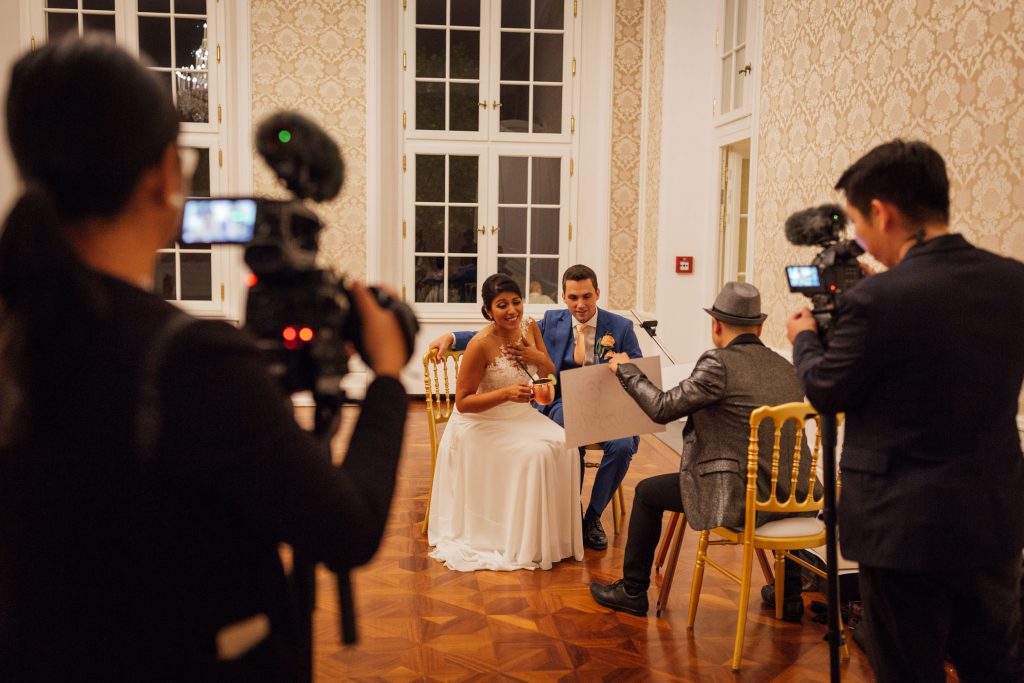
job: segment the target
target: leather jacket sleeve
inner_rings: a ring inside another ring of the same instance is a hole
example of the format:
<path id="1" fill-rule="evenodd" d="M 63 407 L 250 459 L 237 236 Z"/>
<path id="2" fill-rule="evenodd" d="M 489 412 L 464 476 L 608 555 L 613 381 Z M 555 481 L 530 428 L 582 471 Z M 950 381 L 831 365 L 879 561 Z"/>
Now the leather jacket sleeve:
<path id="1" fill-rule="evenodd" d="M 718 401 L 724 396 L 726 387 L 726 373 L 723 365 L 712 350 L 701 356 L 690 376 L 671 389 L 663 392 L 652 382 L 646 376 L 637 365 L 631 363 L 619 364 L 616 374 L 620 383 L 646 414 L 655 422 L 663 424 L 695 412 Z"/>

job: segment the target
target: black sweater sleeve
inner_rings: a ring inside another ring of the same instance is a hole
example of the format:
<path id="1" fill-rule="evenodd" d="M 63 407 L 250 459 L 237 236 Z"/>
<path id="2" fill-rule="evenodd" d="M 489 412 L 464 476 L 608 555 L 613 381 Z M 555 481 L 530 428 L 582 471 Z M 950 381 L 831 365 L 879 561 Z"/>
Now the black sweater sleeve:
<path id="1" fill-rule="evenodd" d="M 367 563 L 379 545 L 389 511 L 402 444 L 408 399 L 398 380 L 379 377 L 369 387 L 343 463 L 338 467 L 331 464 L 323 446 L 293 421 L 290 403 L 265 370 L 263 359 L 241 333 L 225 324 L 193 323 L 171 346 L 160 376 L 162 412 L 160 445 L 155 453 L 160 467 L 189 494 L 200 497 L 239 525 L 241 533 L 255 534 L 271 542 L 285 542 L 335 570 Z"/>

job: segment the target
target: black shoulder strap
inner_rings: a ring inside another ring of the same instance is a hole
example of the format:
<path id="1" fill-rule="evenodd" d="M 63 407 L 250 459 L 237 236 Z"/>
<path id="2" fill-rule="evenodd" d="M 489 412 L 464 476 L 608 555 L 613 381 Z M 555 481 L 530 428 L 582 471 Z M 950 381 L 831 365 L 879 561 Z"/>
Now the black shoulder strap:
<path id="1" fill-rule="evenodd" d="M 155 450 L 161 429 L 159 375 L 172 341 L 186 328 L 197 321 L 183 312 L 177 310 L 167 321 L 155 337 L 143 367 L 141 379 L 136 434 L 140 456 L 145 461 L 155 456 Z"/>

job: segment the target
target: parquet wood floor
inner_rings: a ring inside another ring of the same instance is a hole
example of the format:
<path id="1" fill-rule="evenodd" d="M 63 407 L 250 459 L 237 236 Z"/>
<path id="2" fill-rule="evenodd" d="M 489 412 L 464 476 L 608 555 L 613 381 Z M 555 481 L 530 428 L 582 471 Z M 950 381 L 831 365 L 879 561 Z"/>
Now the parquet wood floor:
<path id="1" fill-rule="evenodd" d="M 609 581 L 620 577 L 627 527 L 617 537 L 612 530 L 611 505 L 605 513 L 604 526 L 609 536 L 609 548 L 604 552 L 587 551 L 583 562 L 565 561 L 548 571 L 458 573 L 427 557 L 428 547 L 420 529 L 430 478 L 430 453 L 423 402 L 412 402 L 406 430 L 406 442 L 395 499 L 382 546 L 370 564 L 353 574 L 360 642 L 348 647 L 339 644 L 337 606 L 332 576 L 321 570 L 314 623 L 315 681 L 744 681 L 828 681 L 828 654 L 823 625 L 811 621 L 809 611 L 800 625 L 780 622 L 760 604 L 758 577 L 751 597 L 742 671 L 735 675 L 730 668 L 739 587 L 713 572 L 707 572 L 695 629 L 686 630 L 689 584 L 698 535 L 690 530 L 684 538 L 675 584 L 667 609 L 660 618 L 653 616 L 660 576 L 650 590 L 651 613 L 645 618 L 616 613 L 594 603 L 587 587 L 592 580 Z M 644 436 L 623 486 L 628 512 L 635 484 L 645 477 L 678 469 L 678 456 L 656 438 Z M 851 660 L 842 665 L 842 680 L 852 682 L 874 680 L 865 654 L 851 642 Z M 734 572 L 739 570 L 740 556 L 735 548 L 719 548 L 717 555 Z M 334 446 L 342 454 L 355 411 L 347 408 L 343 428 Z M 584 486 L 584 501 L 589 498 L 590 471 Z"/>

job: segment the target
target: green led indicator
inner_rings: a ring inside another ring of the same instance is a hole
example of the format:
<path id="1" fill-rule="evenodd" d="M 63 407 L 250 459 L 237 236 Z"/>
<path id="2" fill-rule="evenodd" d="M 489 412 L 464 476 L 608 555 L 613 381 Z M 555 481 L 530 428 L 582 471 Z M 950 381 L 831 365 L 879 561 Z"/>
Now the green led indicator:
<path id="1" fill-rule="evenodd" d="M 289 130 L 285 129 L 281 129 L 278 134 L 278 139 L 283 143 L 287 143 L 291 140 L 292 136 Z"/>

